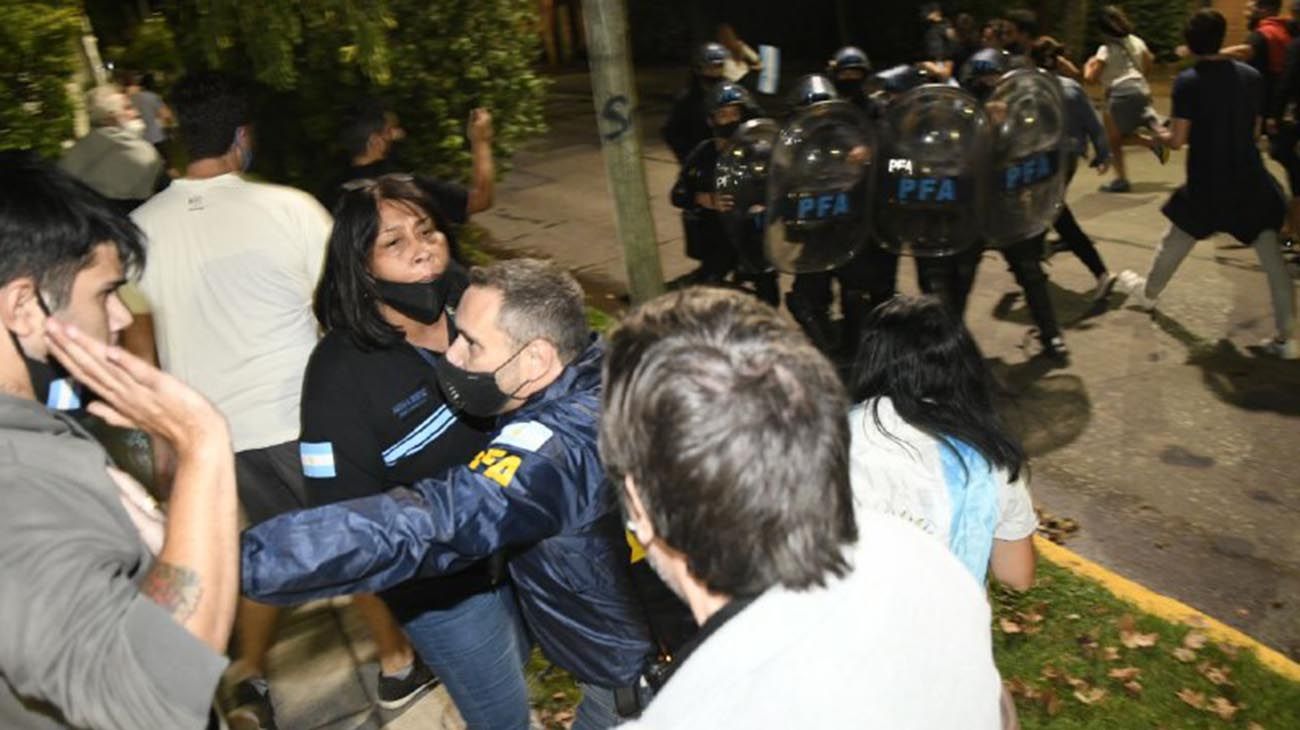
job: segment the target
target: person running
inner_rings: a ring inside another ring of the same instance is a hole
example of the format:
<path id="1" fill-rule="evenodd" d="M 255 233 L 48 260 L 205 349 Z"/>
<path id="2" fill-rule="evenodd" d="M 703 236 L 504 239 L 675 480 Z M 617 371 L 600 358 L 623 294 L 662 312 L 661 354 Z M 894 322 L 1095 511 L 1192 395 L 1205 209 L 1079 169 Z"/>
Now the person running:
<path id="1" fill-rule="evenodd" d="M 1066 163 L 1066 189 L 1077 171 L 1079 159 L 1085 157 L 1090 143 L 1095 153 L 1090 165 L 1101 174 L 1106 173 L 1110 160 L 1110 151 L 1102 124 L 1080 84 L 1058 72 L 1058 60 L 1064 49 L 1063 45 L 1050 36 L 1042 36 L 1033 44 L 1030 55 L 1036 66 L 1057 75 L 1065 99 L 1068 148 Z M 1110 293 L 1115 282 L 1093 241 L 1079 225 L 1068 205 L 1064 204 L 1054 226 L 1061 237 L 1060 246 L 1069 250 L 1087 267 L 1097 282 L 1093 294 L 1093 302 L 1104 300 Z"/>
<path id="2" fill-rule="evenodd" d="M 1179 74 L 1174 83 L 1172 129 L 1161 133 L 1164 140 L 1175 149 L 1190 145 L 1187 161 L 1187 179 L 1161 209 L 1170 222 L 1145 278 L 1128 269 L 1120 274 L 1118 286 L 1140 310 L 1153 310 L 1162 291 L 1196 242 L 1222 231 L 1254 247 L 1269 284 L 1276 328 L 1275 336 L 1262 344 L 1264 353 L 1287 359 L 1300 359 L 1300 349 L 1294 337 L 1295 294 L 1277 236 L 1286 205 L 1279 186 L 1266 170 L 1256 143 L 1261 113 L 1260 76 L 1252 67 L 1219 54 L 1227 26 L 1222 14 L 1205 8 L 1191 16 L 1185 30 L 1187 44 L 1197 63 Z"/>
<path id="3" fill-rule="evenodd" d="M 1131 187 L 1122 150 L 1124 144 L 1144 146 L 1152 151 L 1162 165 L 1169 160 L 1169 149 L 1161 140 L 1159 131 L 1163 126 L 1163 121 L 1153 107 L 1151 91 L 1145 75 L 1154 57 L 1143 40 L 1133 33 L 1133 26 L 1121 8 L 1108 4 L 1101 11 L 1100 29 L 1104 42 L 1086 63 L 1083 76 L 1087 83 L 1101 83 L 1105 90 L 1107 103 L 1104 118 L 1116 176 L 1113 181 L 1101 187 L 1102 192 L 1129 192 Z"/>

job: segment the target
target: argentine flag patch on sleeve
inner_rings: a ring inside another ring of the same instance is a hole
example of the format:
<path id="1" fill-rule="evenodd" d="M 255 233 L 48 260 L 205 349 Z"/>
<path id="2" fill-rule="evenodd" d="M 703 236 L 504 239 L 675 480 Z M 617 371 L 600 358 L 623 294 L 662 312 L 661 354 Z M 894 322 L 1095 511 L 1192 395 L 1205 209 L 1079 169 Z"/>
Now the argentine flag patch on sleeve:
<path id="1" fill-rule="evenodd" d="M 515 448 L 530 452 L 537 452 L 553 435 L 553 431 L 541 423 L 534 421 L 527 421 L 507 424 L 493 440 L 491 444 Z"/>
<path id="2" fill-rule="evenodd" d="M 332 443 L 328 442 L 316 443 L 300 442 L 300 451 L 303 473 L 306 477 L 320 479 L 336 477 L 335 463 Z"/>

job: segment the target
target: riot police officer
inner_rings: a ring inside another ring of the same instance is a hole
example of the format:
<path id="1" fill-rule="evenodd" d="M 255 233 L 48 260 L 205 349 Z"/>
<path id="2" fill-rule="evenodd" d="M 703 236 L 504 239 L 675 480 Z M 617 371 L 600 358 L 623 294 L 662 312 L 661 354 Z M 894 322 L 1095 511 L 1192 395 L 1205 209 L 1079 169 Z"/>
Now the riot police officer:
<path id="1" fill-rule="evenodd" d="M 1068 353 L 1047 287 L 1047 278 L 1041 263 L 1047 226 L 1043 226 L 1042 231 L 1023 240 L 1015 241 L 998 249 L 1023 292 L 1037 330 L 1036 335 L 1042 347 L 1042 354 L 1059 359 L 1067 357 Z M 994 49 L 983 49 L 972 56 L 962 74 L 962 84 L 981 101 L 988 100 L 999 80 L 1012 67 L 1012 59 L 1007 53 Z M 985 105 L 996 126 L 997 117 L 1005 112 Z M 1050 174 L 1061 175 L 1059 168 Z"/>
<path id="2" fill-rule="evenodd" d="M 677 280 L 675 284 L 722 284 L 731 275 L 737 284 L 746 280 L 751 283 L 760 299 L 774 305 L 779 302 L 776 274 L 770 271 L 741 270 L 737 248 L 744 245 L 758 245 L 757 241 L 730 241 L 720 214 L 731 210 L 735 203 L 731 196 L 717 194 L 715 170 L 719 154 L 741 123 L 761 115 L 761 111 L 745 88 L 737 83 L 725 81 L 715 85 L 708 93 L 708 111 L 705 117 L 711 136 L 697 145 L 686 157 L 670 197 L 672 204 L 681 209 L 688 256 L 701 262 L 696 270 Z"/>
<path id="3" fill-rule="evenodd" d="M 702 142 L 712 136 L 708 122 L 708 93 L 722 77 L 726 60 L 729 56 L 728 50 L 720 43 L 710 42 L 697 47 L 692 60 L 692 74 L 688 86 L 680 92 L 674 100 L 669 116 L 661 130 L 663 138 L 680 164 Z"/>

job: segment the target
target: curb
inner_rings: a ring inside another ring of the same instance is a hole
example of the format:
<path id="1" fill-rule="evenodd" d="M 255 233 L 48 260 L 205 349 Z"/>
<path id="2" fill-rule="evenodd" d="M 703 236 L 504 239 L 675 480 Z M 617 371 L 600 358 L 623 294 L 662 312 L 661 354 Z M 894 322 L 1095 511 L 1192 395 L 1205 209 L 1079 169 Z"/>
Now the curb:
<path id="1" fill-rule="evenodd" d="M 1280 652 L 1265 645 L 1241 631 L 1225 624 L 1175 599 L 1159 594 L 1140 584 L 1117 574 L 1108 569 L 1040 536 L 1035 534 L 1034 543 L 1039 554 L 1058 566 L 1097 582 L 1118 597 L 1136 605 L 1140 609 L 1172 622 L 1195 627 L 1217 641 L 1252 650 L 1264 666 L 1290 680 L 1300 682 L 1300 664 Z"/>

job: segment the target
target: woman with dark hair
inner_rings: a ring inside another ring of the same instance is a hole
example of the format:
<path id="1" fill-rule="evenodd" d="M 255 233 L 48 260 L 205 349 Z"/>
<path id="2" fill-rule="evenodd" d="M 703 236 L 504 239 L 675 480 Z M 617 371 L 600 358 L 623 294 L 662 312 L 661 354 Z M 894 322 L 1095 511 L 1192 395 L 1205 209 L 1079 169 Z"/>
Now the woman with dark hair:
<path id="1" fill-rule="evenodd" d="M 346 184 L 337 202 L 324 270 L 315 294 L 314 311 L 325 333 L 311 356 L 303 383 L 301 450 L 308 497 L 317 505 L 370 495 L 464 466 L 485 446 L 491 424 L 472 421 L 448 408 L 434 378 L 433 355 L 444 352 L 455 338 L 454 309 L 468 282 L 466 271 L 451 257 L 439 210 L 409 175 L 386 175 L 374 180 L 359 180 Z M 411 650 L 390 616 L 394 614 L 422 659 L 438 673 L 470 728 L 528 728 L 529 707 L 523 667 L 529 649 L 510 586 L 499 582 L 500 567 L 489 560 L 450 576 L 410 582 L 375 597 L 356 597 L 356 603 L 374 627 L 388 615 L 391 628 L 376 638 L 381 658 Z"/>
<path id="2" fill-rule="evenodd" d="M 1163 165 L 1169 160 L 1169 149 L 1159 140 L 1158 129 L 1164 122 L 1152 105 L 1152 93 L 1145 76 L 1154 58 L 1144 41 L 1133 32 L 1133 26 L 1122 9 L 1114 5 L 1107 5 L 1101 9 L 1099 24 L 1103 43 L 1085 65 L 1083 79 L 1089 83 L 1101 83 L 1105 90 L 1106 100 L 1104 119 L 1112 155 L 1116 179 L 1101 188 L 1102 192 L 1127 192 L 1131 189 L 1122 151 L 1124 144 L 1144 146 L 1151 150 Z"/>
<path id="3" fill-rule="evenodd" d="M 1021 591 L 1033 582 L 1035 559 L 1031 539 L 1038 524 L 1023 477 L 1027 460 L 1019 443 L 1003 426 L 993 406 L 989 378 L 979 350 L 965 326 L 951 316 L 937 297 L 897 297 L 875 309 L 867 319 L 854 371 L 852 388 L 850 474 L 858 508 L 889 513 L 905 518 L 943 542 L 981 583 L 990 568 L 999 582 Z"/>

